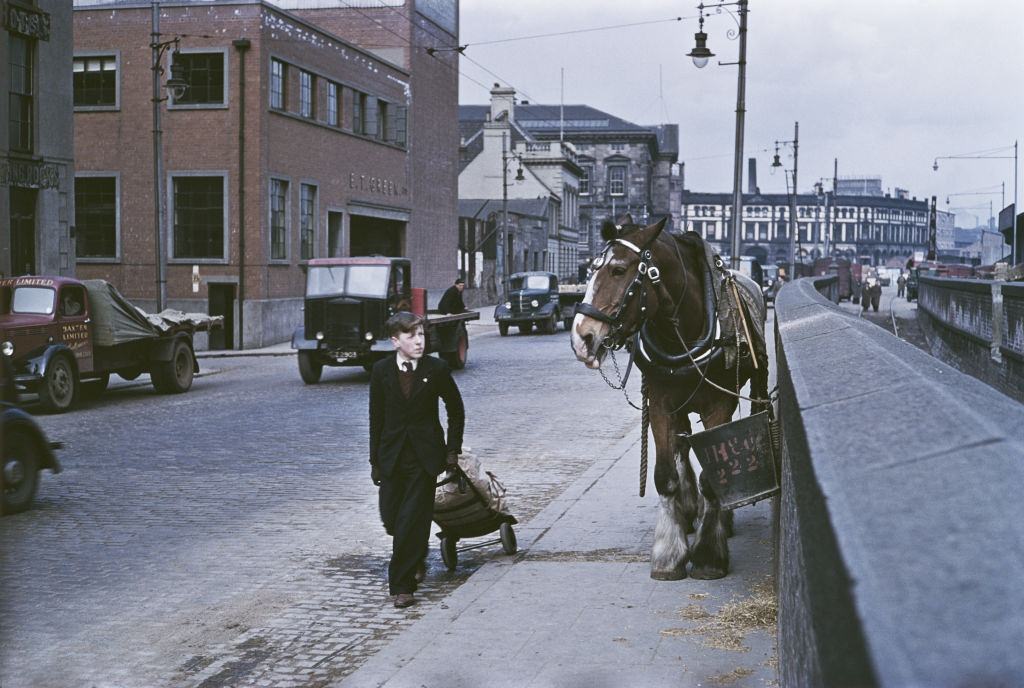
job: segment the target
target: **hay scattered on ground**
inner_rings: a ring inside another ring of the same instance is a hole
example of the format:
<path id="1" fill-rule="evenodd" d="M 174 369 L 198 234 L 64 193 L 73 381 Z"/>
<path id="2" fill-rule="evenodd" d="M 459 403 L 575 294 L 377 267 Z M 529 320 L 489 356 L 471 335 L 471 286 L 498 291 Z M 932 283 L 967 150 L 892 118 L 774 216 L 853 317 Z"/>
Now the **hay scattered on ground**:
<path id="1" fill-rule="evenodd" d="M 727 603 L 716 614 L 712 614 L 698 605 L 690 605 L 680 610 L 679 614 L 684 619 L 698 622 L 691 628 L 674 628 L 661 630 L 661 635 L 669 637 L 688 636 L 701 636 L 703 645 L 708 648 L 739 652 L 749 652 L 750 648 L 743 644 L 747 633 L 757 630 L 773 629 L 776 622 L 776 601 L 771 580 L 765 580 L 752 587 L 750 596 Z"/>
<path id="2" fill-rule="evenodd" d="M 710 682 L 717 685 L 730 685 L 753 674 L 753 670 L 750 669 L 737 667 L 731 671 L 723 674 L 715 675 L 708 678 Z"/>
<path id="3" fill-rule="evenodd" d="M 688 597 L 692 600 L 702 600 L 708 598 L 708 593 L 690 593 Z"/>

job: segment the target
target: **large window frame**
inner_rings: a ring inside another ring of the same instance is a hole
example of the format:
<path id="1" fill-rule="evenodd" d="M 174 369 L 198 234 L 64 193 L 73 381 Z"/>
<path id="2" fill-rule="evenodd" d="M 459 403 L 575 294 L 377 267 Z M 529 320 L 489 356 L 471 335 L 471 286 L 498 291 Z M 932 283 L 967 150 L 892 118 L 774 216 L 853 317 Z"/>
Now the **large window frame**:
<path id="1" fill-rule="evenodd" d="M 287 107 L 287 80 L 288 66 L 286 62 L 277 58 L 270 58 L 269 95 L 269 107 L 275 110 L 286 111 Z"/>
<path id="2" fill-rule="evenodd" d="M 341 89 L 340 85 L 332 81 L 327 81 L 327 91 L 326 104 L 327 108 L 326 115 L 326 122 L 329 126 L 338 127 L 341 125 L 340 115 L 341 111 Z"/>
<path id="3" fill-rule="evenodd" d="M 627 186 L 627 164 L 610 164 L 608 167 L 608 192 L 609 196 L 618 197 L 626 196 Z M 617 178 L 617 173 L 621 173 L 621 179 Z"/>
<path id="4" fill-rule="evenodd" d="M 186 60 L 198 55 L 220 55 L 223 69 L 221 74 L 222 86 L 222 101 L 192 102 L 188 100 L 182 102 L 171 96 L 168 101 L 168 109 L 184 110 L 203 109 L 228 109 L 230 100 L 230 83 L 229 54 L 227 48 L 181 48 L 178 54 Z M 194 93 L 194 87 L 191 83 L 186 91 L 185 98 L 190 99 Z M 186 79 L 190 79 L 192 70 L 188 69 Z M 173 62 L 175 54 L 171 53 L 171 61 Z"/>
<path id="5" fill-rule="evenodd" d="M 300 225 L 300 260 L 309 260 L 317 257 L 318 237 L 318 197 L 319 185 L 310 181 L 301 181 L 299 199 Z"/>
<path id="6" fill-rule="evenodd" d="M 226 264 L 229 260 L 230 246 L 229 241 L 230 221 L 229 217 L 230 207 L 229 191 L 230 187 L 228 170 L 174 170 L 167 173 L 167 209 L 168 225 L 167 248 L 168 264 Z M 175 249 L 176 245 L 178 220 L 177 213 L 177 200 L 175 185 L 175 180 L 191 178 L 221 178 L 221 203 L 222 207 L 221 222 L 222 231 L 221 246 L 221 256 L 192 257 L 179 256 Z"/>
<path id="7" fill-rule="evenodd" d="M 115 171 L 93 171 L 83 172 L 75 173 L 75 224 L 76 234 L 75 259 L 77 263 L 118 263 L 121 259 L 121 216 L 120 209 L 121 187 L 120 173 Z M 82 217 L 83 205 L 79 196 L 80 187 L 79 180 L 95 180 L 98 179 L 113 179 L 114 183 L 113 204 L 113 255 L 93 255 L 83 256 L 78 253 L 82 245 L 83 235 L 90 231 L 89 222 Z"/>
<path id="8" fill-rule="evenodd" d="M 79 87 L 77 82 L 85 79 L 77 75 L 89 73 L 103 74 L 112 73 L 113 102 L 89 104 L 85 103 L 75 103 L 73 107 L 74 111 L 115 111 L 120 109 L 121 91 L 121 61 L 120 50 L 110 50 L 106 51 L 76 51 L 73 58 L 73 100 L 77 95 Z M 77 69 L 80 62 L 83 69 Z M 89 69 L 97 66 L 101 69 Z M 112 70 L 106 68 L 112 66 Z"/>
<path id="9" fill-rule="evenodd" d="M 34 153 L 35 114 L 34 81 L 36 44 L 35 40 L 12 33 L 9 35 L 8 50 L 8 144 L 11 151 L 26 153 Z M 23 50 L 15 48 L 23 45 Z"/>
<path id="10" fill-rule="evenodd" d="M 316 119 L 316 78 L 313 73 L 303 69 L 299 69 L 299 115 L 307 119 Z"/>
<path id="11" fill-rule="evenodd" d="M 591 185 L 594 175 L 595 166 L 591 163 L 581 163 L 580 166 L 582 173 L 579 180 L 579 196 L 590 196 L 592 192 Z"/>
<path id="12" fill-rule="evenodd" d="M 267 209 L 268 215 L 268 251 L 269 263 L 287 263 L 289 259 L 290 228 L 290 195 L 291 179 L 281 176 L 271 176 L 269 180 Z"/>

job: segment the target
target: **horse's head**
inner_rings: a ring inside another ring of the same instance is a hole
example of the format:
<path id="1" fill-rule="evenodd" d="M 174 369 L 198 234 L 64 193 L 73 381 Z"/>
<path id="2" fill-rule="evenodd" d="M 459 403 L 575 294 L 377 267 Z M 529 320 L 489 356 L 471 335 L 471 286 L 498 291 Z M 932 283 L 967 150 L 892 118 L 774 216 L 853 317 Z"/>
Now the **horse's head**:
<path id="1" fill-rule="evenodd" d="M 653 316 L 657 308 L 657 290 L 650 288 L 652 282 L 656 283 L 659 277 L 657 268 L 650 272 L 653 245 L 664 228 L 667 218 L 646 227 L 636 226 L 628 213 L 616 223 L 609 220 L 602 225 L 602 237 L 606 243 L 601 254 L 594 259 L 591 275 L 583 302 L 579 305 L 571 329 L 571 344 L 576 357 L 588 367 L 594 369 L 599 368 L 608 348 L 618 348 L 639 329 L 645 318 Z"/>

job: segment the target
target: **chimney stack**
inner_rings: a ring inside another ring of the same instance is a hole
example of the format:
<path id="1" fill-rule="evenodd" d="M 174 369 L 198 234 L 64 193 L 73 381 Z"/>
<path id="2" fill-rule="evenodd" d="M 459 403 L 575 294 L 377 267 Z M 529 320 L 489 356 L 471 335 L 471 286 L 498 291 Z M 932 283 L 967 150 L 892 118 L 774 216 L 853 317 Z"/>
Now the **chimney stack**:
<path id="1" fill-rule="evenodd" d="M 748 194 L 759 194 L 757 183 L 756 158 L 748 158 Z"/>

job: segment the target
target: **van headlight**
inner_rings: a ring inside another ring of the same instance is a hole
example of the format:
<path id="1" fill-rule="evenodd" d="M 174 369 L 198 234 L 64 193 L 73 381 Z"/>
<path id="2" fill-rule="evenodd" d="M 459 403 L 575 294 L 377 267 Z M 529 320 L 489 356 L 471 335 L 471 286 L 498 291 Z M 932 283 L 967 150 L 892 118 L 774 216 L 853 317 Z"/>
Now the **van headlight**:
<path id="1" fill-rule="evenodd" d="M 6 356 L 13 356 L 15 348 L 13 343 L 10 341 L 4 341 L 0 347 L 0 353 Z"/>
<path id="2" fill-rule="evenodd" d="M 510 301 L 508 301 L 504 303 L 505 308 L 510 309 L 512 308 L 512 302 Z"/>
<path id="3" fill-rule="evenodd" d="M 531 301 L 531 306 L 535 308 L 540 306 L 538 305 L 540 305 L 538 300 L 535 299 Z"/>
<path id="4" fill-rule="evenodd" d="M 315 335 L 315 340 L 320 341 L 324 340 L 324 336 L 325 337 L 323 332 L 317 332 Z"/>
<path id="5" fill-rule="evenodd" d="M 365 340 L 368 341 L 373 341 L 374 337 L 373 333 L 371 332 L 366 332 L 364 336 Z"/>

